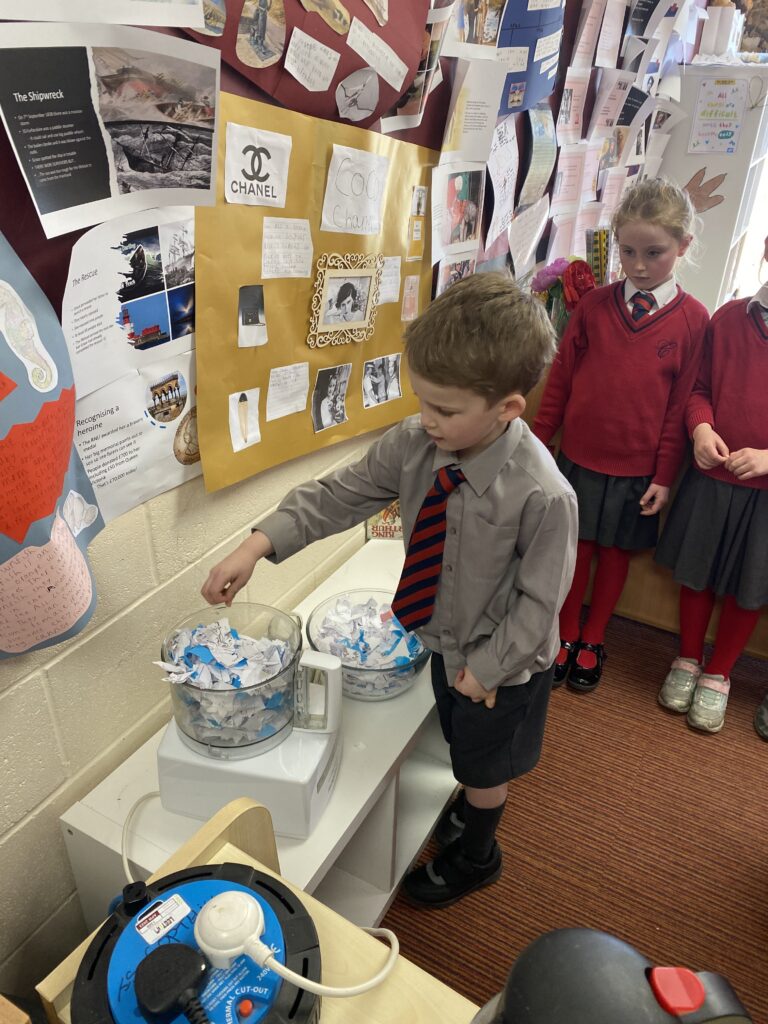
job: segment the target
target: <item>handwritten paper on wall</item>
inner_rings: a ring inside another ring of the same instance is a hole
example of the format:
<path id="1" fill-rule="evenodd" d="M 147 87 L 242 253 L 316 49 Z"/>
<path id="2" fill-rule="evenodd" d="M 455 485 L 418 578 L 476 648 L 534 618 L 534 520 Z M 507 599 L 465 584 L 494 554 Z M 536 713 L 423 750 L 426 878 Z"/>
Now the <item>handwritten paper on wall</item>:
<path id="1" fill-rule="evenodd" d="M 87 623 L 95 606 L 96 594 L 86 556 L 87 545 L 104 525 L 91 485 L 73 446 L 75 423 L 75 389 L 67 350 L 59 323 L 46 298 L 2 235 L 0 235 L 0 478 L 3 490 L 0 505 L 0 660 L 39 647 L 45 647 L 76 634 Z"/>
<path id="2" fill-rule="evenodd" d="M 407 72 L 407 65 L 398 57 L 396 53 L 386 42 L 365 26 L 358 18 L 354 18 L 347 39 L 347 45 L 372 66 L 385 81 L 393 88 L 397 90 L 401 89 Z"/>
<path id="3" fill-rule="evenodd" d="M 699 87 L 689 143 L 688 152 L 698 154 L 733 154 L 737 148 L 746 107 L 748 83 L 746 79 L 729 79 L 725 76 L 721 78 L 702 79 Z"/>
<path id="4" fill-rule="evenodd" d="M 327 90 L 330 86 L 340 59 L 340 53 L 308 35 L 296 26 L 292 33 L 284 61 L 285 69 L 301 84 L 310 91 L 318 92 Z"/>
<path id="5" fill-rule="evenodd" d="M 377 154 L 334 144 L 328 172 L 322 211 L 321 230 L 363 235 L 378 235 L 381 230 L 381 210 L 386 190 L 389 165 L 389 158 Z"/>
<path id="6" fill-rule="evenodd" d="M 310 277 L 312 272 L 313 246 L 309 222 L 305 219 L 265 217 L 263 223 L 262 260 L 262 275 L 263 279 L 282 278 L 303 278 Z"/>

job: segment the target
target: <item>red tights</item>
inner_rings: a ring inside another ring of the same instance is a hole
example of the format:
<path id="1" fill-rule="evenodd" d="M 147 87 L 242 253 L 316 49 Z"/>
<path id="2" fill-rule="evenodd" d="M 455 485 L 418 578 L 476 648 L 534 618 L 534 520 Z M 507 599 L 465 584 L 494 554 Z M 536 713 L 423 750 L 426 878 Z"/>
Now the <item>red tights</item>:
<path id="1" fill-rule="evenodd" d="M 728 679 L 737 659 L 743 651 L 760 615 L 761 610 L 742 609 L 730 595 L 724 599 L 713 651 L 704 671 L 710 674 L 721 675 Z M 705 636 L 716 598 L 712 590 L 696 591 L 683 586 L 680 592 L 680 656 L 702 662 Z"/>
<path id="2" fill-rule="evenodd" d="M 575 570 L 571 588 L 560 613 L 560 637 L 571 642 L 580 638 L 584 643 L 603 644 L 605 630 L 623 589 L 628 571 L 631 552 L 620 548 L 599 546 L 596 542 L 579 540 Z M 584 628 L 580 631 L 580 614 L 590 575 L 592 558 L 597 553 L 597 564 L 590 608 Z M 595 656 L 587 652 L 582 652 L 577 661 L 584 668 L 593 667 L 596 663 Z"/>

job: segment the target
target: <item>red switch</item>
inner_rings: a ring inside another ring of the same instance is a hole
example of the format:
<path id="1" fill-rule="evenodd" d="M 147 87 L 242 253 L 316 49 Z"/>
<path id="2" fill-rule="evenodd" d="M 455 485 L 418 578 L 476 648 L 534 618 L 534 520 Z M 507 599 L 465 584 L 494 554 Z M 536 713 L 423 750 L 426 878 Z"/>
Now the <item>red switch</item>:
<path id="1" fill-rule="evenodd" d="M 254 1005 L 250 999 L 244 999 L 238 1004 L 237 1011 L 238 1017 L 242 1020 L 248 1017 L 253 1013 Z"/>
<path id="2" fill-rule="evenodd" d="M 691 969 L 680 967 L 653 967 L 650 972 L 650 983 L 657 1001 L 666 1012 L 674 1016 L 682 1016 L 700 1009 L 706 1000 L 706 992 L 700 979 Z"/>

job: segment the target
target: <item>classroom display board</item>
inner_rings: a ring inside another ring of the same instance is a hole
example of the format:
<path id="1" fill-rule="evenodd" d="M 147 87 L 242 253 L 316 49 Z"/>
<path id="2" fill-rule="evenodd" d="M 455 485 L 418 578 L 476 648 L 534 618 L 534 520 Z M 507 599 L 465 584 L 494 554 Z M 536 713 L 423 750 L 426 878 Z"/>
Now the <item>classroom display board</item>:
<path id="1" fill-rule="evenodd" d="M 401 366 L 403 328 L 430 302 L 432 279 L 427 223 L 429 169 L 439 159 L 435 152 L 349 126 L 323 121 L 224 93 L 221 97 L 222 124 L 216 206 L 196 210 L 196 321 L 199 437 L 206 488 L 213 491 L 296 457 L 396 422 L 418 409 Z"/>

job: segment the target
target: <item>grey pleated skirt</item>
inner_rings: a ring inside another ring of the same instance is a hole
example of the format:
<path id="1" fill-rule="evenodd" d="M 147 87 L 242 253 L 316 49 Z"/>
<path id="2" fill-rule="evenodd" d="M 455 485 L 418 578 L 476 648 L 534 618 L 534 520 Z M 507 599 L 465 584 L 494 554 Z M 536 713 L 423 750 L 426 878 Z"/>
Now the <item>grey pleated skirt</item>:
<path id="1" fill-rule="evenodd" d="M 596 541 L 599 546 L 621 548 L 627 550 L 639 550 L 655 547 L 658 537 L 658 516 L 641 516 L 640 499 L 650 484 L 653 476 L 617 477 L 590 470 L 573 463 L 561 450 L 557 459 L 558 467 L 577 495 L 579 518 L 579 540 Z"/>
<path id="2" fill-rule="evenodd" d="M 705 475 L 691 465 L 685 475 L 666 522 L 655 556 L 657 562 L 671 569 L 677 582 L 698 592 L 709 588 L 719 595 L 730 595 L 744 609 L 758 609 L 768 603 L 768 490 L 722 482 Z"/>

